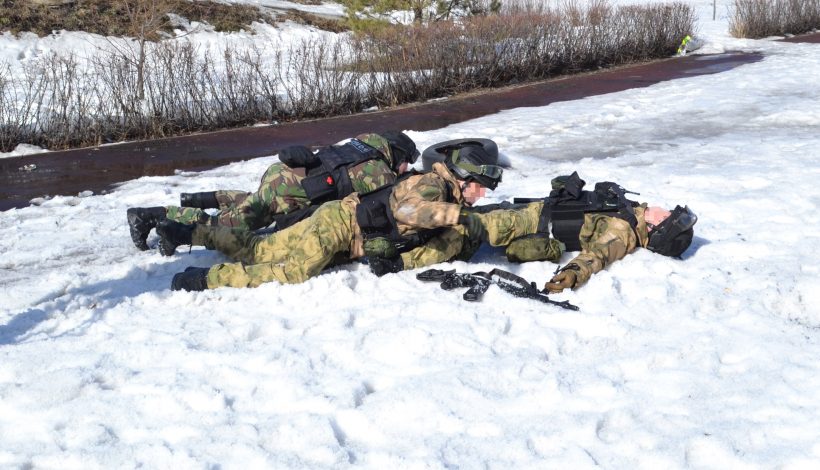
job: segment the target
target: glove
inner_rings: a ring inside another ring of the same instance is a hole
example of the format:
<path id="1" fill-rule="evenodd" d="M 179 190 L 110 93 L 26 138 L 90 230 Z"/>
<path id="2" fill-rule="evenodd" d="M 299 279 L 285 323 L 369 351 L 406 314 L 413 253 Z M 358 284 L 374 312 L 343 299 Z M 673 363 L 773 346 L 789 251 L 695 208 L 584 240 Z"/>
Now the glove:
<path id="1" fill-rule="evenodd" d="M 376 276 L 380 277 L 388 273 L 396 273 L 403 270 L 404 266 L 402 258 L 400 256 L 393 258 L 388 258 L 376 257 L 368 258 L 370 269 Z"/>
<path id="2" fill-rule="evenodd" d="M 211 268 L 206 268 L 188 267 L 184 272 L 175 274 L 172 280 L 171 288 L 176 291 L 180 290 L 191 291 L 203 291 L 208 289 L 207 282 L 207 275 L 210 269 Z"/>
<path id="3" fill-rule="evenodd" d="M 486 232 L 483 224 L 480 218 L 474 213 L 466 211 L 463 211 L 459 214 L 458 223 L 466 228 L 468 237 L 472 240 L 477 240 L 486 241 Z"/>
<path id="4" fill-rule="evenodd" d="M 545 290 L 547 290 L 551 293 L 558 293 L 565 289 L 574 287 L 577 280 L 577 271 L 570 269 L 566 269 L 553 276 L 551 280 L 545 284 Z"/>

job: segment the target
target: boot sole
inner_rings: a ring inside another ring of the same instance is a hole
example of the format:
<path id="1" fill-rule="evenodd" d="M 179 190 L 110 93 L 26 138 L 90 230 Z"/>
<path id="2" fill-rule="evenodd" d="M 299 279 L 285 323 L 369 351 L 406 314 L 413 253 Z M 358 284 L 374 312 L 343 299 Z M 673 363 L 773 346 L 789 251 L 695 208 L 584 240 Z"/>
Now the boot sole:
<path id="1" fill-rule="evenodd" d="M 177 246 L 167 240 L 167 235 L 165 231 L 161 225 L 156 227 L 156 231 L 160 238 L 158 246 L 158 251 L 164 256 L 172 256 L 175 254 Z"/>

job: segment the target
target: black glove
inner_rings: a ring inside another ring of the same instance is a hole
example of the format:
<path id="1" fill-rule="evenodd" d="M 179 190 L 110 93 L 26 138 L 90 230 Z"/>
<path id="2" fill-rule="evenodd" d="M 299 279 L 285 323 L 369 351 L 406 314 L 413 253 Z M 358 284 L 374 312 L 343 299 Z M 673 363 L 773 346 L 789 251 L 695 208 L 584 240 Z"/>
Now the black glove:
<path id="1" fill-rule="evenodd" d="M 207 282 L 207 275 L 210 268 L 206 268 L 188 267 L 184 272 L 175 274 L 172 280 L 171 286 L 172 290 L 201 291 L 208 289 Z"/>
<path id="2" fill-rule="evenodd" d="M 462 211 L 459 215 L 458 222 L 461 225 L 465 227 L 468 237 L 472 240 L 477 240 L 486 241 L 486 232 L 483 224 L 478 215 L 468 211 Z"/>
<path id="3" fill-rule="evenodd" d="M 393 258 L 372 257 L 368 258 L 370 269 L 376 276 L 380 277 L 388 273 L 396 273 L 401 271 L 405 268 L 401 256 L 398 256 Z"/>

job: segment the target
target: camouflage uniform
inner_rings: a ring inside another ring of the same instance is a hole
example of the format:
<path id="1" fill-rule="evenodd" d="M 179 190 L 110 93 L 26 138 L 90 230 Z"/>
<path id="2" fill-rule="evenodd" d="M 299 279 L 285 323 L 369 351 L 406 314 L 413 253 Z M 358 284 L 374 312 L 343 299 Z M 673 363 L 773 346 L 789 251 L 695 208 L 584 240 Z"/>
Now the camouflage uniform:
<path id="1" fill-rule="evenodd" d="M 216 191 L 216 198 L 220 205 L 219 210 L 213 218 L 203 210 L 198 208 L 170 206 L 166 207 L 166 218 L 185 224 L 205 223 L 248 230 L 253 230 L 265 227 L 271 224 L 275 215 L 295 211 L 311 204 L 301 184 L 306 175 L 304 168 L 291 168 L 282 163 L 275 163 L 268 167 L 263 176 L 258 190 L 254 193 L 232 190 Z M 364 193 L 395 181 L 396 175 L 389 163 L 378 159 L 364 162 L 349 168 L 348 172 L 354 191 Z M 393 157 L 388 142 L 378 134 L 363 134 L 355 138 L 377 149 L 392 162 Z"/>
<path id="2" fill-rule="evenodd" d="M 221 251 L 239 262 L 214 265 L 207 273 L 207 288 L 224 286 L 239 287 L 254 287 L 266 282 L 299 283 L 317 275 L 342 253 L 348 261 L 363 256 L 363 238 L 356 219 L 356 208 L 359 203 L 358 193 L 354 193 L 339 201 L 324 203 L 311 217 L 281 231 L 265 236 L 256 235 L 250 232 L 197 224 L 192 237 L 193 244 Z M 401 254 L 406 269 L 429 265 L 443 258 L 449 259 L 459 255 L 463 248 L 464 229 L 458 225 L 459 212 L 464 203 L 460 188 L 455 178 L 443 164 L 437 162 L 430 173 L 411 176 L 397 183 L 390 197 L 390 207 L 402 235 L 409 235 L 424 229 L 447 228 L 422 246 Z"/>
<path id="3" fill-rule="evenodd" d="M 586 213 L 579 237 L 582 250 L 580 254 L 570 261 L 566 266 L 577 266 L 577 280 L 574 287 L 579 287 L 588 281 L 590 276 L 635 250 L 636 246 L 646 247 L 648 241 L 647 228 L 644 217 L 645 203 L 633 209 L 638 222 L 636 231 L 623 219 L 604 213 Z M 488 235 L 488 242 L 494 246 L 506 246 L 508 256 L 522 262 L 541 260 L 559 261 L 562 250 L 556 240 L 550 239 L 544 251 L 539 252 L 532 250 L 533 244 L 526 236 L 536 234 L 539 216 L 543 207 L 543 202 L 534 202 L 521 209 L 507 210 L 497 210 L 479 215 Z"/>

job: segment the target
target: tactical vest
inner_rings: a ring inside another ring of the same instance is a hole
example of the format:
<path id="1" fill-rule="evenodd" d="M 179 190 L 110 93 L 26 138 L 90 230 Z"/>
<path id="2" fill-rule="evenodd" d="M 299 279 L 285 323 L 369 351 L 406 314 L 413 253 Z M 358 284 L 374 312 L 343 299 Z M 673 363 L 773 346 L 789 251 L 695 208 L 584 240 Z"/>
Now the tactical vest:
<path id="1" fill-rule="evenodd" d="M 579 236 L 587 213 L 607 213 L 612 216 L 620 218 L 628 222 L 634 231 L 637 226 L 637 219 L 634 213 L 634 208 L 640 204 L 625 197 L 627 191 L 618 184 L 610 182 L 596 183 L 594 191 L 582 190 L 585 182 L 578 177 L 577 173 L 573 173 L 570 177 L 561 182 L 566 184 L 557 185 L 553 181 L 553 190 L 548 197 L 544 199 L 544 206 L 540 215 L 537 232 L 543 234 L 550 234 L 550 226 L 552 236 L 566 245 L 566 251 L 579 251 L 581 248 Z M 533 202 L 532 200 L 515 198 L 514 203 Z"/>
<path id="2" fill-rule="evenodd" d="M 401 235 L 396 221 L 390 207 L 390 198 L 395 187 L 395 183 L 380 187 L 373 191 L 359 195 L 360 202 L 356 209 L 356 219 L 366 243 L 369 239 L 383 238 L 392 243 L 398 253 L 409 251 L 428 242 L 432 238 L 440 234 L 445 228 L 427 229 L 421 230 L 411 235 Z M 447 184 L 447 200 L 442 202 L 452 202 L 450 188 Z M 402 175 L 396 183 L 403 180 L 416 173 L 412 172 Z"/>
<path id="3" fill-rule="evenodd" d="M 390 168 L 390 161 L 378 150 L 357 139 L 353 139 L 349 142 L 340 146 L 330 146 L 319 150 L 315 156 L 321 164 L 307 170 L 307 177 L 303 179 L 301 184 L 312 204 L 317 205 L 330 200 L 340 200 L 355 191 L 348 172 L 352 167 L 371 160 L 382 160 Z"/>

